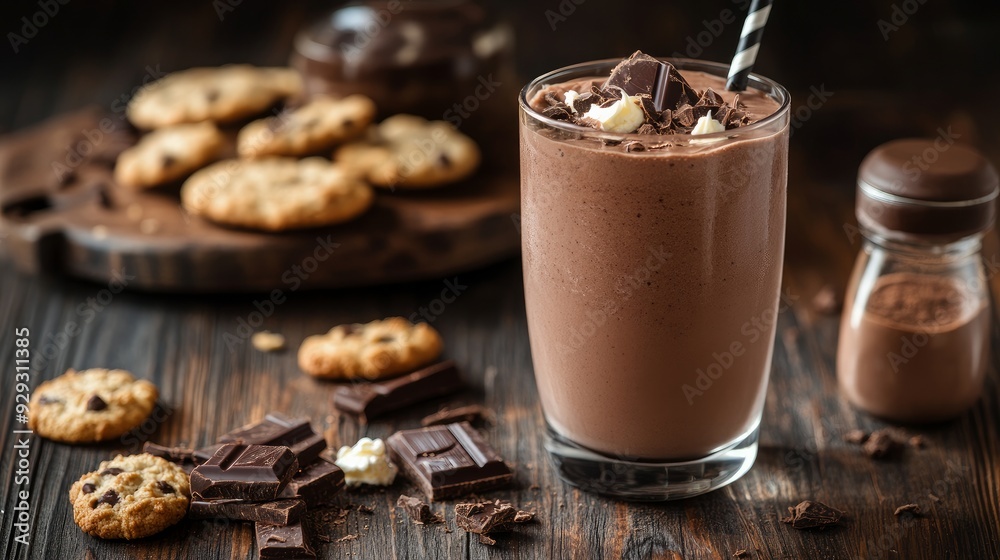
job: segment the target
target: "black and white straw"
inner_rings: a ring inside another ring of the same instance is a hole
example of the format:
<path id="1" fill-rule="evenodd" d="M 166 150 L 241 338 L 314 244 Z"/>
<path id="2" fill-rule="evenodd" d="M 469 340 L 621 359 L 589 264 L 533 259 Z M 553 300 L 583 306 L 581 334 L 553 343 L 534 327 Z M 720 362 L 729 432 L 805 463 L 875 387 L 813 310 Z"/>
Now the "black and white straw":
<path id="1" fill-rule="evenodd" d="M 766 23 L 771 10 L 772 0 L 752 0 L 747 17 L 743 26 L 736 54 L 732 61 L 727 83 L 727 91 L 742 91 L 746 89 L 748 78 L 754 64 L 761 41 Z"/>

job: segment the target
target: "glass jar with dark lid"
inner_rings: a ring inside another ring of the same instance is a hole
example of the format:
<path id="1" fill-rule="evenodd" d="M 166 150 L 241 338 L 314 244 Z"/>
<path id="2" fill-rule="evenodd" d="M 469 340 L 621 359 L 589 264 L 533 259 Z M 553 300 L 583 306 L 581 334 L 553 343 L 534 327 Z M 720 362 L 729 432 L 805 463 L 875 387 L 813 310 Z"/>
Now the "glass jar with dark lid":
<path id="1" fill-rule="evenodd" d="M 473 0 L 365 0 L 348 3 L 320 18 L 297 35 L 291 62 L 303 75 L 307 97 L 325 93 L 337 97 L 359 93 L 374 99 L 381 118 L 401 113 L 415 114 L 433 120 L 446 120 L 484 145 L 516 146 L 514 102 L 517 82 L 513 75 L 513 34 L 507 25 Z M 484 155 L 491 156 L 491 146 L 484 146 Z"/>
<path id="2" fill-rule="evenodd" d="M 989 354 L 990 296 L 981 256 L 982 236 L 994 226 L 995 202 L 1000 188 L 996 169 L 974 149 L 942 136 L 936 139 L 908 139 L 892 141 L 873 150 L 862 162 L 858 177 L 856 214 L 864 241 L 846 295 L 837 358 L 837 375 L 842 392 L 855 406 L 880 417 L 906 423 L 933 422 L 955 417 L 974 404 L 981 394 Z"/>

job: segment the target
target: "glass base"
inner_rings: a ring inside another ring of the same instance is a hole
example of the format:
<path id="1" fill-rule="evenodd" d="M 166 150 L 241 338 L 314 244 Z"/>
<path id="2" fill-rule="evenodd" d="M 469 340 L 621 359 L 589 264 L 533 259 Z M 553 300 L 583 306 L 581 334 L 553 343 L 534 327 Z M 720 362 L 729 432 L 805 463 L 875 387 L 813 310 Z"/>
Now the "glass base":
<path id="1" fill-rule="evenodd" d="M 602 455 L 578 445 L 559 435 L 549 426 L 546 434 L 545 447 L 561 479 L 583 490 L 626 500 L 641 501 L 665 501 L 683 499 L 703 494 L 725 486 L 740 478 L 751 468 L 757 455 L 759 424 L 750 431 L 722 449 L 704 458 L 682 462 L 636 462 Z"/>

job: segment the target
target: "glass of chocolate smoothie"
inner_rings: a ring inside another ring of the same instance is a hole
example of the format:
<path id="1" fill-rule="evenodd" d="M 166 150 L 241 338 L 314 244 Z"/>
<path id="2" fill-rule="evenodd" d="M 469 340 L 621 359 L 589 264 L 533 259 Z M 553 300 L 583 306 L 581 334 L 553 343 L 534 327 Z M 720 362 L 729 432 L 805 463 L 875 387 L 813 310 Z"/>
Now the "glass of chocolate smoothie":
<path id="1" fill-rule="evenodd" d="M 789 94 L 780 84 L 753 74 L 746 92 L 725 92 L 727 65 L 687 59 L 656 59 L 637 53 L 628 59 L 590 62 L 556 70 L 531 81 L 520 94 L 521 220 L 526 311 L 537 386 L 548 427 L 547 449 L 563 480 L 587 490 L 635 500 L 672 500 L 705 493 L 738 479 L 753 465 L 770 367 L 779 302 L 784 241 L 789 127 Z"/>

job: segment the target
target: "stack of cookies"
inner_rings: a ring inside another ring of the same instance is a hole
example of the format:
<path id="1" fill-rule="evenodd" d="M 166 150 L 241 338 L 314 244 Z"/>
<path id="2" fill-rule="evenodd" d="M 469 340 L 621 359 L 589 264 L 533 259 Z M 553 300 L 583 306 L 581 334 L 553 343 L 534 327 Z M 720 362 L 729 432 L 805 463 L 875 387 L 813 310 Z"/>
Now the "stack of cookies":
<path id="1" fill-rule="evenodd" d="M 197 68 L 171 74 L 141 89 L 127 106 L 128 119 L 138 128 L 148 132 L 134 146 L 121 153 L 116 162 L 115 178 L 124 188 L 147 189 L 182 181 L 181 204 L 187 212 L 223 226 L 269 231 L 326 226 L 349 221 L 363 214 L 374 203 L 374 187 L 382 189 L 424 189 L 446 185 L 468 178 L 479 166 L 480 154 L 477 144 L 444 121 L 430 121 L 411 115 L 396 115 L 374 125 L 377 110 L 372 100 L 359 94 L 342 98 L 318 97 L 302 103 L 302 81 L 295 70 L 284 68 L 259 68 L 247 65 L 233 65 L 214 68 Z"/>

